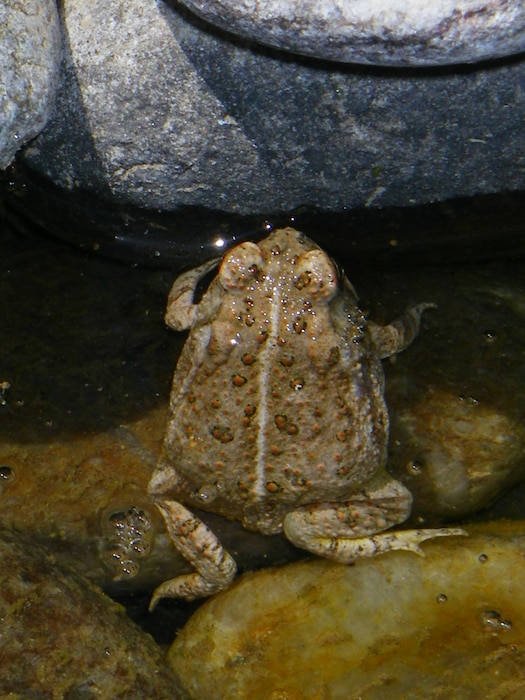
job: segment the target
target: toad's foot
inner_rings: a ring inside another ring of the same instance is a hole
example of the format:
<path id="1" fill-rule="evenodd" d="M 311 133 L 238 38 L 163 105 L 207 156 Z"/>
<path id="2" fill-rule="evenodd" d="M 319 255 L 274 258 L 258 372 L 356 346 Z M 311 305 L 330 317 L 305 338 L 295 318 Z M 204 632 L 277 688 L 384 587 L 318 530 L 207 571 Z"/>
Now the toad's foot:
<path id="1" fill-rule="evenodd" d="M 361 558 L 371 557 L 394 550 L 405 550 L 413 552 L 421 556 L 426 556 L 419 545 L 427 539 L 444 536 L 462 536 L 469 534 L 460 528 L 444 528 L 397 531 L 389 531 L 378 534 L 371 534 L 367 536 L 356 536 L 356 532 L 343 526 L 340 521 L 335 528 L 333 522 L 324 534 L 317 528 L 311 529 L 311 520 L 305 528 L 305 513 L 299 510 L 287 515 L 284 521 L 284 531 L 288 539 L 295 545 L 319 556 L 345 564 L 349 564 Z M 342 503 L 336 512 L 340 516 Z M 332 504 L 324 504 L 328 507 Z"/>
<path id="2" fill-rule="evenodd" d="M 372 536 L 355 539 L 342 539 L 318 538 L 314 541 L 304 542 L 299 546 L 325 558 L 332 559 L 340 563 L 349 564 L 361 558 L 371 557 L 391 551 L 398 550 L 410 551 L 424 557 L 426 553 L 418 546 L 426 540 L 443 536 L 468 536 L 468 533 L 460 528 L 438 528 L 434 529 L 423 529 L 387 532 Z"/>
<path id="3" fill-rule="evenodd" d="M 421 303 L 407 309 L 404 314 L 387 326 L 381 326 L 372 322 L 369 322 L 370 331 L 379 356 L 384 359 L 393 355 L 401 352 L 410 345 L 419 332 L 422 314 L 429 309 L 437 308 L 436 304 L 432 303 Z"/>
<path id="4" fill-rule="evenodd" d="M 156 505 L 165 520 L 170 538 L 178 552 L 193 565 L 197 573 L 182 575 L 164 582 L 154 592 L 149 608 L 151 613 L 162 597 L 182 598 L 189 600 L 210 595 L 230 586 L 236 572 L 236 565 L 234 560 L 223 547 L 212 531 L 186 508 L 176 501 L 156 500 Z"/>

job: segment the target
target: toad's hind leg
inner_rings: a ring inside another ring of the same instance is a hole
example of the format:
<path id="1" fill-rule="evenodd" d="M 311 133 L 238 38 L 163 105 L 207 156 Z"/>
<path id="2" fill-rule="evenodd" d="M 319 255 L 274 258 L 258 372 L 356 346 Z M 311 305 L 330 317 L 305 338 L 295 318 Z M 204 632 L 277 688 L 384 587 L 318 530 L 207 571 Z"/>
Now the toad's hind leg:
<path id="1" fill-rule="evenodd" d="M 182 575 L 164 582 L 154 591 L 149 608 L 151 612 L 162 597 L 182 598 L 190 600 L 211 595 L 229 586 L 236 574 L 236 564 L 234 560 L 224 548 L 211 530 L 199 519 L 181 504 L 175 501 L 155 499 L 155 503 L 165 520 L 170 538 L 178 552 L 195 567 L 196 573 Z"/>
<path id="2" fill-rule="evenodd" d="M 408 491 L 401 483 L 385 476 L 350 500 L 343 502 L 320 503 L 302 507 L 286 515 L 283 526 L 284 532 L 288 539 L 297 546 L 318 555 L 347 565 L 360 558 L 370 557 L 390 551 L 403 549 L 425 556 L 418 544 L 426 540 L 439 536 L 464 535 L 468 533 L 458 528 L 440 528 L 382 532 L 389 527 L 406 519 L 410 513 L 411 497 Z"/>

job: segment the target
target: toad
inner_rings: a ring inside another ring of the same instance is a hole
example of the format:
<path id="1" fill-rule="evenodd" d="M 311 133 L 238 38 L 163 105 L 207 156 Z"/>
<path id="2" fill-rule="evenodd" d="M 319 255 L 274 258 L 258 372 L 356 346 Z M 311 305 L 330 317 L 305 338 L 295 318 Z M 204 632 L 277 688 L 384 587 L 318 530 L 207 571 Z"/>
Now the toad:
<path id="1" fill-rule="evenodd" d="M 178 277 L 169 294 L 166 323 L 175 330 L 191 329 L 175 370 L 166 431 L 161 457 L 149 483 L 149 492 L 164 519 L 173 545 L 196 571 L 162 583 L 153 594 L 151 610 L 162 597 L 196 598 L 210 595 L 231 585 L 237 564 L 212 531 L 190 509 L 194 507 L 240 521 L 244 527 L 266 534 L 282 532 L 295 546 L 343 564 L 400 548 L 422 554 L 419 544 L 430 537 L 465 534 L 456 528 L 385 531 L 409 517 L 412 501 L 410 491 L 386 472 L 389 419 L 384 397 L 384 377 L 380 360 L 403 351 L 418 334 L 422 313 L 434 304 L 424 303 L 413 306 L 387 327 L 368 321 L 359 308 L 355 289 L 326 253 L 304 234 L 289 228 L 274 231 L 259 243 L 243 242 L 225 254 L 217 274 L 198 304 L 194 299 L 197 284 L 218 262 L 213 260 Z"/>

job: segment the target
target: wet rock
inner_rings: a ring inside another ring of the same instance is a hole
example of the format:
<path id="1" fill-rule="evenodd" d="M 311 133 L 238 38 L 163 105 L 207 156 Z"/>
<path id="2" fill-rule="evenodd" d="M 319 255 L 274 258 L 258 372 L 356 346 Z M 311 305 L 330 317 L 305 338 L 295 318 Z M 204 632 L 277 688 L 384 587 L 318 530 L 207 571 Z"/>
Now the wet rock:
<path id="1" fill-rule="evenodd" d="M 522 522 L 512 534 L 505 534 L 505 528 L 497 522 L 489 534 L 473 534 L 468 538 L 448 538 L 425 543 L 425 559 L 403 551 L 393 553 L 348 567 L 317 560 L 293 564 L 283 568 L 245 575 L 231 588 L 205 603 L 182 630 L 169 652 L 169 660 L 191 698 L 206 700 L 225 695 L 229 698 L 264 697 L 309 698 L 344 698 L 416 700 L 425 697 L 436 697 L 487 698 L 522 698 L 525 691 L 525 602 L 521 592 L 525 546 Z"/>
<path id="2" fill-rule="evenodd" d="M 0 524 L 16 528 L 48 548 L 61 563 L 71 567 L 112 594 L 149 590 L 166 579 L 187 571 L 191 568 L 174 550 L 155 507 L 147 495 L 147 485 L 155 464 L 163 433 L 166 409 L 162 407 L 149 413 L 147 417 L 120 428 L 81 438 L 66 438 L 45 443 L 21 444 L 6 439 L 0 445 Z M 203 517 L 238 559 L 242 568 L 257 568 L 268 563 L 283 563 L 294 557 L 293 546 L 281 537 L 265 537 L 245 531 L 240 525 L 211 515 Z"/>
<path id="3" fill-rule="evenodd" d="M 255 144 L 218 96 L 214 95 L 173 33 L 192 30 L 168 5 L 149 0 L 134 2 L 95 2 L 88 5 L 82 0 L 67 0 L 63 5 L 61 18 L 66 42 L 64 50 L 64 85 L 59 95 L 55 117 L 45 137 L 33 145 L 27 154 L 30 163 L 63 187 L 72 190 L 79 187 L 145 207 L 167 209 L 183 205 L 205 203 L 221 181 L 221 201 L 233 202 L 239 193 L 239 184 L 250 178 L 250 172 L 258 172 L 257 182 L 269 173 L 259 158 Z M 49 159 L 52 153 L 62 162 L 59 167 Z M 223 176 L 227 164 L 228 178 Z M 118 32 L 114 23 L 118 16 Z"/>
<path id="4" fill-rule="evenodd" d="M 54 557 L 19 534 L 2 528 L 0 532 L 0 557 L 3 565 L 0 574 L 0 611 L 3 632 L 0 636 L 0 692 L 3 697 L 30 698 L 184 698 L 175 677 L 166 666 L 163 654 L 150 637 L 141 632 L 125 615 L 124 610 L 77 575 L 60 567 Z"/>
<path id="5" fill-rule="evenodd" d="M 330 211 L 345 211 L 353 207 L 406 205 L 525 187 L 519 144 L 523 138 L 522 114 L 525 97 L 516 87 L 523 79 L 525 61 L 517 59 L 487 68 L 414 73 L 367 69 L 292 58 L 278 51 L 257 47 L 203 24 L 179 4 L 137 0 L 86 3 L 81 0 L 66 0 L 61 6 L 65 42 L 62 85 L 53 119 L 41 136 L 25 151 L 25 162 L 59 186 L 72 192 L 87 192 L 109 201 L 146 208 L 176 211 L 197 207 L 226 214 L 273 216 L 307 205 Z"/>
<path id="6" fill-rule="evenodd" d="M 0 169 L 6 168 L 11 162 L 19 149 L 42 130 L 50 115 L 58 82 L 61 50 L 59 22 L 55 2 L 51 0 L 41 0 L 35 3 L 30 0 L 8 1 L 0 5 L 0 24 L 2 31 L 0 46 L 0 64 L 2 68 L 2 91 L 0 95 Z"/>
<path id="7" fill-rule="evenodd" d="M 233 0 L 209 0 L 202 2 L 183 0 L 185 4 L 201 17 L 226 30 L 265 44 L 296 53 L 337 61 L 383 65 L 435 65 L 471 62 L 517 53 L 525 50 L 525 11 L 521 2 L 498 0 L 488 3 L 478 0 L 456 3 L 449 0 L 437 0 L 430 5 L 424 1 L 406 2 L 397 0 L 370 2 L 324 0 L 319 2 L 306 3 L 302 0 L 265 0 L 255 3 L 240 3 Z"/>
<path id="8" fill-rule="evenodd" d="M 422 288 L 408 269 L 391 287 L 387 274 L 376 293 L 378 299 L 392 298 L 404 290 L 413 300 L 416 288 L 439 307 L 425 319 L 424 342 L 415 343 L 410 358 L 405 361 L 401 355 L 394 365 L 386 362 L 387 398 L 391 420 L 389 468 L 414 494 L 413 516 L 427 518 L 433 517 L 458 519 L 492 504 L 502 493 L 525 478 L 523 452 L 525 441 L 525 395 L 520 388 L 524 386 L 525 336 L 523 318 L 525 303 L 521 282 L 522 266 L 510 263 L 476 267 L 441 268 L 441 274 Z"/>

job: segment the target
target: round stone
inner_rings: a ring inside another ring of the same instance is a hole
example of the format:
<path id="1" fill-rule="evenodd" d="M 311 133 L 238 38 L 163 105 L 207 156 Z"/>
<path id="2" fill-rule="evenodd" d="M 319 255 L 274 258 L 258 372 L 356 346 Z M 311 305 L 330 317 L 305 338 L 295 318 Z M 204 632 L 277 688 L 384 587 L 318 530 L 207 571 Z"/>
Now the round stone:
<path id="1" fill-rule="evenodd" d="M 474 62 L 519 53 L 525 49 L 525 7 L 520 0 L 468 0 L 460 3 L 456 0 L 436 0 L 431 3 L 421 0 L 266 0 L 240 2 L 235 0 L 183 0 L 184 4 L 201 17 L 215 25 L 246 38 L 295 53 L 341 62 L 398 66 L 424 66 Z"/>

